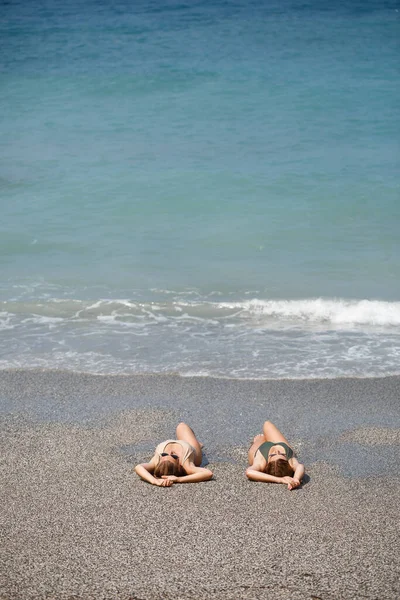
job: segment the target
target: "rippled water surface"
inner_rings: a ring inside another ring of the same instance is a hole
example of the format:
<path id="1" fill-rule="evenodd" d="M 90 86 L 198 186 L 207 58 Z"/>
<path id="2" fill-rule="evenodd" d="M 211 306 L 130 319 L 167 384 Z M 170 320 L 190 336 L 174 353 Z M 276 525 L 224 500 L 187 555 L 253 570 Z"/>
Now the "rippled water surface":
<path id="1" fill-rule="evenodd" d="M 133 2 L 42 2 L 37 6 L 24 0 L 3 5 L 1 22 L 0 155 L 0 367 L 64 368 L 95 372 L 168 372 L 239 377 L 320 377 L 386 375 L 400 372 L 400 300 L 399 91 L 398 47 L 400 14 L 396 2 L 248 2 L 180 3 L 173 1 Z"/>

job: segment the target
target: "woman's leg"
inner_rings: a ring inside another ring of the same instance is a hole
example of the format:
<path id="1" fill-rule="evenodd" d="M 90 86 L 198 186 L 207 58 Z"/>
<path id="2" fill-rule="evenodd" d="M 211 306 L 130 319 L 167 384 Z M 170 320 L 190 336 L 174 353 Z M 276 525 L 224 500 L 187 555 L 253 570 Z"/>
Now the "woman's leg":
<path id="1" fill-rule="evenodd" d="M 261 444 L 265 442 L 266 440 L 263 434 L 259 434 L 254 437 L 254 438 L 253 442 L 248 451 L 248 463 L 251 467 L 252 463 L 253 465 L 255 452 L 257 451 Z"/>
<path id="2" fill-rule="evenodd" d="M 182 422 L 177 425 L 176 431 L 176 439 L 184 441 L 190 444 L 195 450 L 194 463 L 196 466 L 200 466 L 202 459 L 202 445 L 197 439 L 192 429 L 185 423 Z"/>
<path id="3" fill-rule="evenodd" d="M 263 431 L 266 441 L 274 442 L 278 442 L 280 441 L 284 442 L 290 446 L 289 442 L 285 437 L 274 424 L 269 421 L 266 421 L 263 426 Z"/>

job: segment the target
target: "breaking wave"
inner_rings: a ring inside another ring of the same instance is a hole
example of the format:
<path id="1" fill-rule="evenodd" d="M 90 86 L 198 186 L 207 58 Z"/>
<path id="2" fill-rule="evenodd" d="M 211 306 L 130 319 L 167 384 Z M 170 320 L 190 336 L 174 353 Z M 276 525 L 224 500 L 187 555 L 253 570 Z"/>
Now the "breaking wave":
<path id="1" fill-rule="evenodd" d="M 341 326 L 394 327 L 400 326 L 400 302 L 393 302 L 374 300 L 315 299 L 291 300 L 266 300 L 256 299 L 234 302 L 219 302 L 204 300 L 186 300 L 178 299 L 166 302 L 137 302 L 125 299 L 103 299 L 93 302 L 55 298 L 37 303 L 8 301 L 0 303 L 0 326 L 10 328 L 12 318 L 39 323 L 56 323 L 64 319 L 71 321 L 84 321 L 97 320 L 106 323 L 133 323 L 199 320 L 218 323 L 228 321 L 239 323 L 245 321 L 249 324 L 253 321 L 257 327 L 264 324 L 272 327 L 280 324 L 296 326 L 318 324 L 336 328 Z"/>

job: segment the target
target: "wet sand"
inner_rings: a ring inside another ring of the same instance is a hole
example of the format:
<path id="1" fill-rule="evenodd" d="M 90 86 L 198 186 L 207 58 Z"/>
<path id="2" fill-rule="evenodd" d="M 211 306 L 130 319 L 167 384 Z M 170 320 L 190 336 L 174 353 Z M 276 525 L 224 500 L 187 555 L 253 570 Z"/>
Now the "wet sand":
<path id="1" fill-rule="evenodd" d="M 63 372 L 7 371 L 0 372 L 1 437 L 1 546 L 0 599 L 124 599 L 137 600 L 218 599 L 334 599 L 343 598 L 394 599 L 399 597 L 398 474 L 400 378 L 315 380 L 247 381 L 169 376 L 93 376 Z M 133 465 L 149 458 L 157 442 L 172 436 L 180 419 L 189 422 L 205 445 L 205 460 L 216 475 L 211 482 L 159 488 L 143 483 L 133 472 Z M 250 483 L 244 476 L 248 444 L 268 417 L 283 430 L 306 465 L 307 479 L 300 489 L 290 493 L 284 486 Z"/>

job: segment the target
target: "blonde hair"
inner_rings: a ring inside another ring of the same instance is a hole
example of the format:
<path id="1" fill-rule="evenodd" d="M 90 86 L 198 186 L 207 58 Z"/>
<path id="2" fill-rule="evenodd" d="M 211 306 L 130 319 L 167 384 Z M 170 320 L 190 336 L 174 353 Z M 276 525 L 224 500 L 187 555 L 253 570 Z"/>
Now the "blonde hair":
<path id="1" fill-rule="evenodd" d="M 178 476 L 182 476 L 186 474 L 185 470 L 182 467 L 177 460 L 173 462 L 169 460 L 160 461 L 154 470 L 154 477 L 159 478 L 170 475 Z"/>

